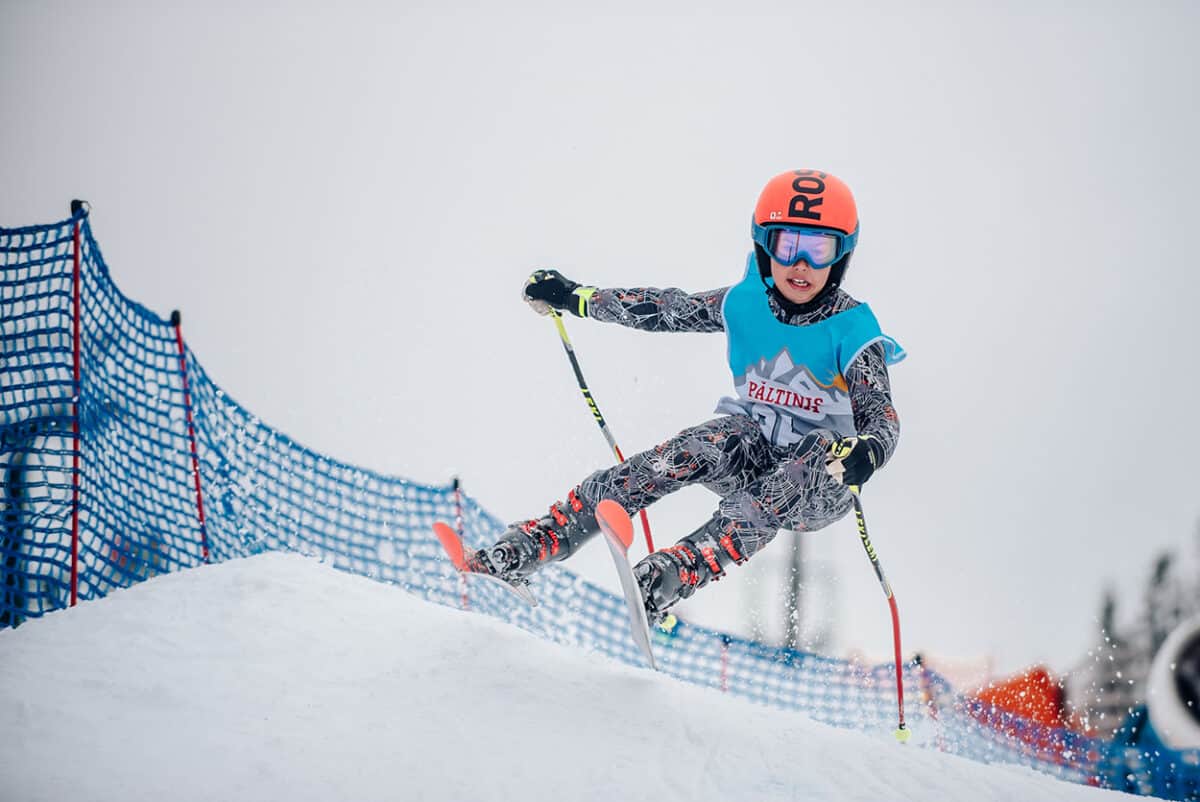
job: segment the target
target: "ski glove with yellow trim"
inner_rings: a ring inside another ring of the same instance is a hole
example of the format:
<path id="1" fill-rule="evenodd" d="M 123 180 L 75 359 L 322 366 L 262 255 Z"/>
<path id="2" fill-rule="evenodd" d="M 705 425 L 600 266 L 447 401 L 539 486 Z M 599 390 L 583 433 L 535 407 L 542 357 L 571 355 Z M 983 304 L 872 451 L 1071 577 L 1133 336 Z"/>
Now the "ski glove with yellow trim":
<path id="1" fill-rule="evenodd" d="M 882 459 L 882 446 L 867 434 L 856 437 L 840 438 L 832 443 L 829 450 L 828 472 L 844 484 L 850 486 L 861 486 L 872 476 Z"/>
<path id="2" fill-rule="evenodd" d="M 527 280 L 523 288 L 523 297 L 540 315 L 548 314 L 550 308 L 562 311 L 567 311 L 581 318 L 587 317 L 587 302 L 598 288 L 591 286 L 582 286 L 552 269 L 534 271 Z"/>

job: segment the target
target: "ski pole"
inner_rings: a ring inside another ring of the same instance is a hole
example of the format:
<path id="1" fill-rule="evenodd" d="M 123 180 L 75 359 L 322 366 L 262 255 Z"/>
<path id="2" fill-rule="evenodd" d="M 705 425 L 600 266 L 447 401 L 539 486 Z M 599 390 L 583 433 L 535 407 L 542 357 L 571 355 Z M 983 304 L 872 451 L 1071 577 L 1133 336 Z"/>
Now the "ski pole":
<path id="1" fill-rule="evenodd" d="M 580 390 L 604 436 L 619 462 L 623 463 L 625 459 L 608 427 L 606 422 L 590 392 L 561 317 L 557 310 L 550 308 L 549 312 L 557 328 L 562 344 L 573 369 Z M 639 512 L 646 543 L 649 553 L 655 552 L 647 515 L 644 509 Z"/>
<path id="2" fill-rule="evenodd" d="M 860 486 L 850 485 L 859 535 L 867 555 L 872 564 L 889 604 L 892 618 L 897 687 L 898 717 L 898 726 L 894 734 L 897 740 L 902 743 L 907 741 L 910 733 L 905 726 L 904 715 L 900 625 L 897 604 L 890 584 L 886 578 L 876 552 L 869 537 L 860 496 Z"/>

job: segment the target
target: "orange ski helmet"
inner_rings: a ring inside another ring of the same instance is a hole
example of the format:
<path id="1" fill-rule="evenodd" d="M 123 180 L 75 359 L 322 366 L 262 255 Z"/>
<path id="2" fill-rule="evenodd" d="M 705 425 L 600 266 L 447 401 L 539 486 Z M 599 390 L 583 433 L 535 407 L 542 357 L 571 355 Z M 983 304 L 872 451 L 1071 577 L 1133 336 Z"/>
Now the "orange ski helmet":
<path id="1" fill-rule="evenodd" d="M 854 198 L 846 183 L 832 174 L 813 169 L 799 169 L 783 173 L 771 178 L 760 194 L 754 211 L 754 223 L 759 226 L 778 225 L 808 226 L 835 230 L 847 235 L 853 235 L 858 229 L 858 217 Z"/>
<path id="2" fill-rule="evenodd" d="M 830 173 L 813 169 L 798 169 L 782 173 L 770 179 L 759 195 L 752 219 L 752 236 L 760 272 L 765 281 L 770 275 L 770 257 L 763 245 L 771 228 L 801 228 L 825 231 L 839 236 L 839 257 L 831 266 L 830 278 L 821 296 L 833 291 L 842 281 L 858 236 L 859 226 L 856 204 L 850 189 L 844 181 Z"/>

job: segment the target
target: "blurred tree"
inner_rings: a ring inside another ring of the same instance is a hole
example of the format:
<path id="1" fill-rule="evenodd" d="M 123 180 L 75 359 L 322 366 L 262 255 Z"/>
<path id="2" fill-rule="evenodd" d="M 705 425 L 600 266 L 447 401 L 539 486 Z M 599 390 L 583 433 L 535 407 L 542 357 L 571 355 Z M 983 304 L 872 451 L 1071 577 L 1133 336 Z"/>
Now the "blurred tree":
<path id="1" fill-rule="evenodd" d="M 1182 588 L 1173 573 L 1174 555 L 1168 551 L 1160 554 L 1156 560 L 1146 592 L 1145 603 L 1145 614 L 1147 641 L 1145 645 L 1147 662 L 1151 660 L 1162 644 L 1184 616 L 1184 604 Z"/>
<path id="2" fill-rule="evenodd" d="M 1107 588 L 1104 592 L 1103 596 L 1101 616 L 1100 615 L 1101 631 L 1110 637 L 1115 637 L 1115 617 L 1116 601 L 1115 596 L 1111 588 Z"/>
<path id="3" fill-rule="evenodd" d="M 1148 668 L 1144 645 L 1118 635 L 1116 622 L 1117 600 L 1112 587 L 1106 587 L 1103 593 L 1099 622 L 1100 626 L 1099 638 L 1084 660 L 1070 671 L 1066 683 L 1066 699 L 1072 727 L 1085 733 L 1107 737 L 1122 724 L 1137 701 Z"/>

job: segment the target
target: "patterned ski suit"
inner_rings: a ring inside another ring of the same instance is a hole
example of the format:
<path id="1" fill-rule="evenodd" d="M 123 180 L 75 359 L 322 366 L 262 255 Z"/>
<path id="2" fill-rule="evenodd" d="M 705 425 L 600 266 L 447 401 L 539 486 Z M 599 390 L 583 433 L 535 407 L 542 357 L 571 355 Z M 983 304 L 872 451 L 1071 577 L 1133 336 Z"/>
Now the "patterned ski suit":
<path id="1" fill-rule="evenodd" d="M 724 399 L 717 410 L 733 413 L 690 428 L 654 448 L 630 457 L 627 461 L 593 474 L 582 482 L 577 495 L 592 509 L 603 498 L 613 498 L 629 511 L 641 509 L 688 484 L 703 484 L 721 497 L 715 517 L 722 531 L 734 531 L 734 544 L 745 560 L 773 539 L 780 529 L 815 531 L 843 517 L 853 507 L 848 489 L 825 471 L 826 451 L 833 434 L 812 436 L 784 446 L 773 443 L 756 420 L 738 408 L 735 399 Z M 590 298 L 588 309 L 591 318 L 652 332 L 717 332 L 726 330 L 721 310 L 729 287 L 691 295 L 677 288 L 599 289 Z M 884 346 L 876 342 L 858 354 L 845 374 L 857 434 L 870 436 L 877 445 L 876 464 L 880 468 L 893 454 L 899 435 L 899 420 L 892 403 Z M 773 296 L 767 296 L 775 318 L 792 326 L 810 326 L 859 304 L 840 288 L 816 309 L 789 317 Z"/>
<path id="2" fill-rule="evenodd" d="M 728 332 L 731 364 L 739 397 L 722 399 L 716 410 L 724 415 L 683 431 L 659 445 L 588 477 L 543 519 L 514 525 L 489 552 L 493 564 L 505 572 L 526 575 L 545 562 L 565 559 L 599 531 L 593 514 L 598 503 L 608 497 L 632 513 L 687 485 L 702 484 L 722 497 L 714 514 L 703 526 L 671 547 L 646 556 L 634 568 L 650 611 L 658 613 L 724 573 L 727 565 L 744 562 L 771 541 L 780 529 L 816 531 L 843 517 L 853 506 L 849 490 L 825 470 L 829 446 L 837 436 L 865 435 L 877 469 L 894 453 L 900 424 L 891 400 L 887 364 L 902 357 L 898 345 L 880 332 L 869 309 L 838 288 L 814 308 L 789 313 L 763 285 L 751 267 L 741 284 L 692 295 L 676 288 L 597 289 L 588 300 L 588 317 L 653 332 Z"/>

